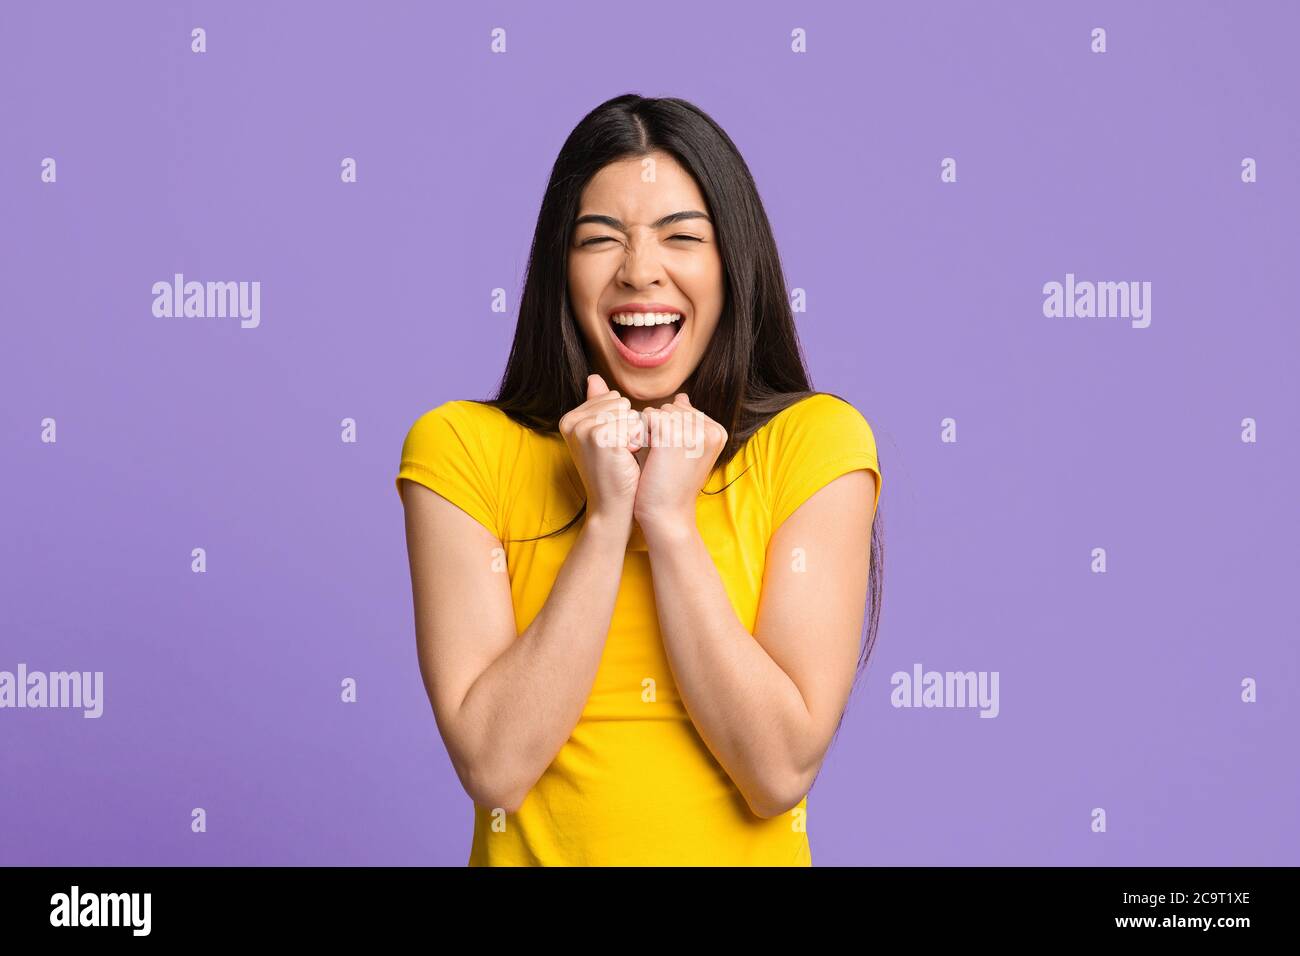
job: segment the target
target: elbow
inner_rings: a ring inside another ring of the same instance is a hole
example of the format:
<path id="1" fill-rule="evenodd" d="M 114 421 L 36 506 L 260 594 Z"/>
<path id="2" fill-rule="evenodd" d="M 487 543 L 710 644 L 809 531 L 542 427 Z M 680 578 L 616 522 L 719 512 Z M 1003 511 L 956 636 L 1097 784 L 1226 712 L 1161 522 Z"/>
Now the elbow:
<path id="1" fill-rule="evenodd" d="M 454 769 L 463 789 L 475 805 L 493 810 L 502 809 L 511 815 L 518 810 L 537 778 L 528 778 L 526 771 L 521 771 L 515 758 L 497 743 L 463 732 L 461 725 L 455 725 L 450 733 L 444 733 L 443 738 Z"/>
<path id="2" fill-rule="evenodd" d="M 523 782 L 521 775 L 509 772 L 508 768 L 480 761 L 472 764 L 459 774 L 464 789 L 475 804 L 492 810 L 501 809 L 510 815 L 517 812 L 532 787 Z"/>
<path id="3" fill-rule="evenodd" d="M 502 810 L 509 815 L 516 814 L 521 806 L 526 793 L 520 794 L 514 791 L 501 791 L 502 797 L 477 802 L 493 811 Z"/>
<path id="4" fill-rule="evenodd" d="M 783 815 L 799 805 L 806 795 L 810 786 L 810 780 L 803 774 L 790 773 L 779 778 L 765 780 L 752 792 L 745 794 L 745 799 L 752 813 L 763 819 L 770 819 Z"/>

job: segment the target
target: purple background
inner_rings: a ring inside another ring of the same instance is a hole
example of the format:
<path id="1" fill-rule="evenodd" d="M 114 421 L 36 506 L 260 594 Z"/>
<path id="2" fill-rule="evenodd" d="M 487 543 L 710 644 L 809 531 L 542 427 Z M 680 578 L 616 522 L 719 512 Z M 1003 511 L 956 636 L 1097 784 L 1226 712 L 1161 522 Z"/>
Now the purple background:
<path id="1" fill-rule="evenodd" d="M 444 751 L 418 674 L 401 508 L 393 484 L 402 437 L 418 415 L 448 399 L 487 396 L 503 368 L 540 196 L 559 145 L 586 110 L 621 92 L 685 96 L 712 114 L 746 155 L 768 207 L 791 286 L 808 290 L 798 325 L 817 387 L 852 399 L 874 426 L 884 472 L 885 596 L 878 649 L 809 801 L 814 864 L 1300 864 L 1296 600 L 1297 375 L 1297 8 L 1292 3 L 861 4 L 556 4 L 56 3 L 27 3 L 0 11 L 0 240 L 2 244 L 0 669 L 105 671 L 105 712 L 0 710 L 0 862 L 26 864 L 465 864 L 473 812 Z M 1001 715 L 890 707 L 890 673 L 925 668 L 1000 671 Z M 172 277 L 262 282 L 262 324 L 154 318 L 150 285 Z M 1082 279 L 1152 281 L 1152 323 L 1043 317 L 1043 282 Z M 1107 27 L 1109 53 L 1089 52 L 1092 27 Z M 340 183 L 342 157 L 358 159 L 359 183 Z M 510 314 L 489 311 L 492 288 L 508 290 Z M 1109 573 L 1090 573 L 1090 550 L 1107 548 Z M 342 678 L 360 682 L 356 705 L 339 703 Z M 508 54 L 488 52 L 495 26 L 508 29 Z M 58 444 L 38 440 L 43 417 L 58 419 Z M 207 28 L 208 52 L 190 53 L 191 27 Z M 789 52 L 792 28 L 808 30 L 808 54 Z M 194 546 L 208 549 L 208 574 L 189 571 Z M 939 182 L 944 156 L 958 159 L 958 183 Z M 190 832 L 191 808 L 207 808 L 208 833 Z M 1240 182 L 1242 157 L 1258 160 L 1259 182 Z M 1239 701 L 1245 676 L 1260 682 L 1257 704 Z M 1107 809 L 1108 833 L 1090 832 L 1091 808 Z M 358 443 L 339 441 L 342 418 L 358 420 Z M 39 181 L 44 156 L 57 158 L 58 183 Z M 1240 442 L 1245 416 L 1258 420 L 1258 444 Z M 941 443 L 940 422 L 951 415 L 960 441 Z"/>

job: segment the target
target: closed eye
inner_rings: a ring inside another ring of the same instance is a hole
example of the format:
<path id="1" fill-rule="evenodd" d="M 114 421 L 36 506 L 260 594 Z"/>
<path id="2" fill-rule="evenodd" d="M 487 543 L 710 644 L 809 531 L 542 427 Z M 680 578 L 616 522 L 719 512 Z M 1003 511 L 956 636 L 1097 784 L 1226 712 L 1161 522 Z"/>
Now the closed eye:
<path id="1" fill-rule="evenodd" d="M 605 236 L 597 236 L 582 241 L 579 246 L 587 246 L 607 241 L 615 241 L 613 237 Z M 676 234 L 669 239 L 685 239 L 700 243 L 706 241 L 699 237 L 687 234 Z"/>

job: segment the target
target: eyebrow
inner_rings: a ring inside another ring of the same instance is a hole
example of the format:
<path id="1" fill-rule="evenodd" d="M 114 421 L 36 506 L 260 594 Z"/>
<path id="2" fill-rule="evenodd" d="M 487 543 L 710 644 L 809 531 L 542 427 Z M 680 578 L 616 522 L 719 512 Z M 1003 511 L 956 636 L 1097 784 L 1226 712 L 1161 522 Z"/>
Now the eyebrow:
<path id="1" fill-rule="evenodd" d="M 670 214 L 663 217 L 651 224 L 651 229 L 658 229 L 666 225 L 678 222 L 695 219 L 702 219 L 711 223 L 711 219 L 706 213 L 696 210 L 686 210 Z M 620 220 L 614 217 L 595 214 L 588 214 L 580 217 L 574 223 L 574 227 L 586 223 L 603 224 L 626 233 L 627 229 L 625 224 Z"/>

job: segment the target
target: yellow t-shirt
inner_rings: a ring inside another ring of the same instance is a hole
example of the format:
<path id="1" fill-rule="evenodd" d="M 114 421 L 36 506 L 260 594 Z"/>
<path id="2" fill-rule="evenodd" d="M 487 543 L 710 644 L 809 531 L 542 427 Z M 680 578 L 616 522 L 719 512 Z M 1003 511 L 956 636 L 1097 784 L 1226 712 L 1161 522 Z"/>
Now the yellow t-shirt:
<path id="1" fill-rule="evenodd" d="M 755 815 L 700 736 L 678 695 L 658 627 L 648 551 L 638 527 L 629 543 L 612 620 L 590 697 L 568 740 L 514 814 L 498 813 L 504 825 L 493 826 L 493 809 L 476 805 L 470 865 L 812 865 L 807 832 L 807 797 L 787 813 L 766 820 Z M 405 438 L 396 485 L 401 495 L 403 478 L 423 484 L 465 511 L 503 541 L 518 632 L 525 630 L 542 607 L 582 524 L 580 520 L 564 533 L 532 541 L 517 541 L 556 530 L 575 516 L 586 496 L 562 437 L 541 435 L 512 421 L 497 408 L 470 401 L 450 401 L 421 415 Z M 813 493 L 838 476 L 865 467 L 879 476 L 876 447 L 870 425 L 850 403 L 820 392 L 782 410 L 760 428 L 722 471 L 716 469 L 704 489 L 711 492 L 736 479 L 722 494 L 698 496 L 696 522 L 740 620 L 752 634 L 759 602 L 767 545 L 775 529 Z"/>

